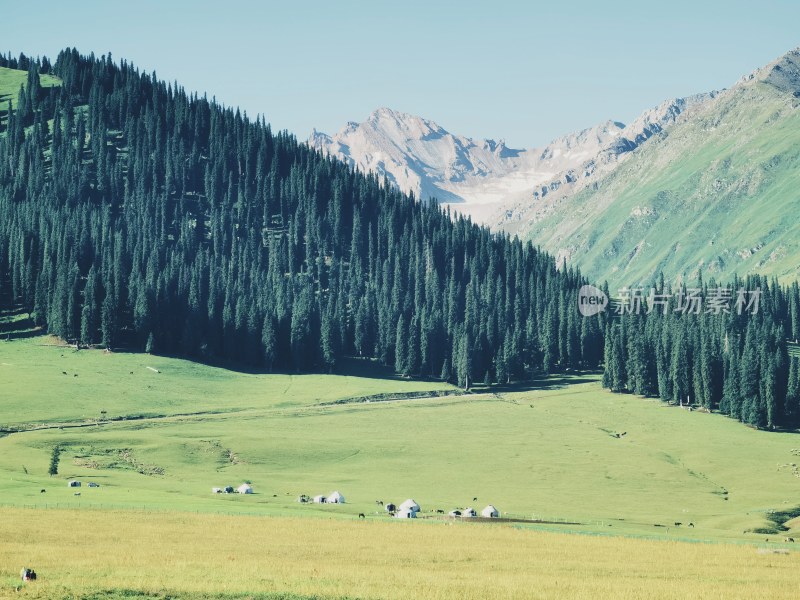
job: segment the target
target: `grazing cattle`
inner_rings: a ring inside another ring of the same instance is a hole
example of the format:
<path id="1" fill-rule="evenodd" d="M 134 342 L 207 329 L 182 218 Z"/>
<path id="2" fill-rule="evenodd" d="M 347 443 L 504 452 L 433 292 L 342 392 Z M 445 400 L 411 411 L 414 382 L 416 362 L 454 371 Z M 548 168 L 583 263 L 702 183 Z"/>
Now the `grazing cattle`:
<path id="1" fill-rule="evenodd" d="M 688 525 L 688 527 L 694 528 L 694 523 L 690 522 Z"/>
<path id="2" fill-rule="evenodd" d="M 376 500 L 375 503 L 381 506 L 385 505 L 384 504 L 382 500 Z"/>
<path id="3" fill-rule="evenodd" d="M 792 543 L 796 542 L 795 541 L 794 538 L 788 537 L 786 539 L 785 537 L 785 542 Z"/>
<path id="4" fill-rule="evenodd" d="M 359 513 L 358 518 L 361 519 L 365 519 L 365 514 L 363 513 Z"/>
<path id="5" fill-rule="evenodd" d="M 75 491 L 74 496 L 80 496 L 81 494 L 80 492 L 76 492 Z"/>
<path id="6" fill-rule="evenodd" d="M 72 376 L 74 377 L 78 377 L 78 374 L 77 373 Z"/>
<path id="7" fill-rule="evenodd" d="M 40 493 L 46 493 L 46 489 L 42 489 L 41 488 Z"/>
<path id="8" fill-rule="evenodd" d="M 440 514 L 444 514 L 444 510 L 440 509 L 436 509 L 436 513 Z"/>
<path id="9" fill-rule="evenodd" d="M 680 522 L 674 522 L 674 526 L 680 526 L 683 524 Z"/>
<path id="10" fill-rule="evenodd" d="M 62 371 L 63 376 L 64 375 L 67 375 L 67 372 L 66 371 Z"/>
<path id="11" fill-rule="evenodd" d="M 478 499 L 479 498 L 475 497 L 474 496 L 473 501 L 477 501 Z"/>

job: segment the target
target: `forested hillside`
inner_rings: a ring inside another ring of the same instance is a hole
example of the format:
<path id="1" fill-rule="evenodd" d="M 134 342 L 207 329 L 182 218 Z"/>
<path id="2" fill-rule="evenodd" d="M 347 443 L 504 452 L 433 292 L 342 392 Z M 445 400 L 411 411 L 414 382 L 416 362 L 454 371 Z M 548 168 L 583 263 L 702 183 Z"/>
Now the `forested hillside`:
<path id="1" fill-rule="evenodd" d="M 800 425 L 800 358 L 790 355 L 787 336 L 796 342 L 800 335 L 800 289 L 797 282 L 783 287 L 765 277 L 752 276 L 744 280 L 735 280 L 731 286 L 704 285 L 701 281 L 696 287 L 672 289 L 664 286 L 663 277 L 650 300 L 637 308 L 635 298 L 629 297 L 617 318 L 609 320 L 605 338 L 605 368 L 603 385 L 615 392 L 629 391 L 637 394 L 659 397 L 665 401 L 721 412 L 748 424 L 762 428 L 792 428 Z"/>
<path id="2" fill-rule="evenodd" d="M 662 311 L 581 318 L 575 302 L 584 279 L 577 271 L 555 268 L 553 258 L 532 245 L 489 230 L 399 192 L 390 185 L 312 150 L 284 131 L 275 135 L 263 119 L 251 120 L 238 112 L 108 58 L 83 57 L 71 49 L 54 61 L 0 57 L 0 307 L 29 311 L 35 323 L 71 342 L 226 361 L 285 371 L 335 370 L 342 356 L 373 357 L 404 375 L 440 378 L 468 387 L 474 381 L 505 382 L 570 368 L 596 368 L 605 359 L 605 387 L 718 410 L 755 426 L 773 428 L 797 426 L 800 415 L 800 369 L 786 342 L 800 337 L 800 291 L 755 276 L 729 287 L 763 290 L 758 314 L 729 312 L 689 314 L 676 308 L 674 294 L 661 283 L 657 291 L 672 298 Z M 704 299 L 714 294 L 716 284 L 698 289 Z"/>
<path id="3" fill-rule="evenodd" d="M 0 298 L 3 306 L 22 306 L 45 329 L 70 341 L 240 362 L 288 371 L 333 370 L 343 355 L 374 357 L 403 374 L 440 377 L 468 386 L 473 379 L 502 382 L 569 367 L 597 367 L 602 354 L 602 330 L 597 320 L 580 319 L 574 308 L 575 292 L 584 279 L 576 271 L 557 272 L 552 257 L 519 240 L 496 234 L 405 196 L 370 175 L 363 175 L 302 145 L 286 132 L 274 134 L 267 123 L 165 83 L 126 63 L 63 51 L 54 63 L 3 57 L 0 67 L 28 70 L 27 83 L 0 116 Z M 61 86 L 41 87 L 44 73 L 60 78 Z"/>

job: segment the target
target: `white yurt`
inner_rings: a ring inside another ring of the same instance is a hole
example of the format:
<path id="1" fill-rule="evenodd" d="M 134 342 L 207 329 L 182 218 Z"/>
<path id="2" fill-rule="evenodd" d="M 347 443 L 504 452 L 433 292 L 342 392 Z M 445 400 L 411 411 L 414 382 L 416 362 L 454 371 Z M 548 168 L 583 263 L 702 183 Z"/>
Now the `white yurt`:
<path id="1" fill-rule="evenodd" d="M 244 483 L 241 485 L 236 489 L 237 493 L 242 494 L 252 494 L 253 490 L 251 486 L 246 483 Z"/>
<path id="2" fill-rule="evenodd" d="M 407 510 L 415 513 L 420 511 L 420 506 L 412 499 L 408 499 L 400 505 L 398 510 L 401 511 Z"/>
<path id="3" fill-rule="evenodd" d="M 326 503 L 337 504 L 341 504 L 345 503 L 345 499 L 340 492 L 335 491 L 328 495 L 326 499 Z"/>
<path id="4" fill-rule="evenodd" d="M 318 495 L 313 498 L 313 502 L 316 503 L 325 503 L 327 498 L 323 495 Z"/>
<path id="5" fill-rule="evenodd" d="M 412 511 L 407 509 L 402 509 L 395 513 L 394 517 L 397 518 L 416 518 L 416 511 Z"/>
<path id="6" fill-rule="evenodd" d="M 476 511 L 473 508 L 469 507 L 471 508 L 467 508 L 462 511 L 462 517 L 476 517 L 477 515 Z"/>
<path id="7" fill-rule="evenodd" d="M 500 516 L 500 512 L 491 504 L 484 508 L 481 512 L 481 516 L 487 518 L 497 518 Z"/>

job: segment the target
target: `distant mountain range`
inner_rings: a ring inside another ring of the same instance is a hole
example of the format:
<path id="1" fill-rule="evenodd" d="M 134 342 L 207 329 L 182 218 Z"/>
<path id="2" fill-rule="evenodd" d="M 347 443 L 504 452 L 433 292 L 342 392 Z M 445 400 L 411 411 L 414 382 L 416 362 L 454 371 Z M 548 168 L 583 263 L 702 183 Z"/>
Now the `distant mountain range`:
<path id="1" fill-rule="evenodd" d="M 385 108 L 377 109 L 362 123 L 349 123 L 335 135 L 313 131 L 308 144 L 359 168 L 387 176 L 390 182 L 424 200 L 432 197 L 481 223 L 521 235 L 581 267 L 589 276 L 622 284 L 642 284 L 663 271 L 668 278 L 694 277 L 699 269 L 719 277 L 756 271 L 786 278 L 797 278 L 800 238 L 795 215 L 800 199 L 797 156 L 800 151 L 800 130 L 796 108 L 800 93 L 798 51 L 794 51 L 738 81 L 731 89 L 669 100 L 647 111 L 628 125 L 610 120 L 588 129 L 558 138 L 542 148 L 511 149 L 501 141 L 475 140 L 448 132 L 433 121 Z"/>
<path id="2" fill-rule="evenodd" d="M 713 93 L 671 100 L 645 112 L 629 125 L 610 120 L 587 129 L 560 137 L 541 148 L 515 149 L 507 147 L 503 140 L 477 140 L 451 133 L 431 120 L 386 108 L 377 109 L 362 123 L 351 122 L 333 136 L 314 130 L 308 141 L 310 145 L 365 171 L 371 171 L 386 177 L 399 188 L 423 200 L 433 198 L 480 222 L 494 224 L 504 219 L 506 210 L 543 198 L 565 186 L 573 190 L 596 173 L 608 171 L 617 161 L 672 123 L 684 112 L 714 97 Z"/>

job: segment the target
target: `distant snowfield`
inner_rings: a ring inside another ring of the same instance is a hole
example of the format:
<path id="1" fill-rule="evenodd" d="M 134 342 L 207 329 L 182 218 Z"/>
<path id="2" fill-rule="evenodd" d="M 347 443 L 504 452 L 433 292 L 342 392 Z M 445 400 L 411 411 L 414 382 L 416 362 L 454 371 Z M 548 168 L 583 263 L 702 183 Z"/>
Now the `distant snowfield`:
<path id="1" fill-rule="evenodd" d="M 503 140 L 476 140 L 451 133 L 433 121 L 387 108 L 376 109 L 363 123 L 349 122 L 338 133 L 331 135 L 314 130 L 308 140 L 309 145 L 364 171 L 371 171 L 388 180 L 402 190 L 424 201 L 435 198 L 443 205 L 482 224 L 513 227 L 515 222 L 535 220 L 553 209 L 555 198 L 582 188 L 596 175 L 610 171 L 623 157 L 678 118 L 683 112 L 713 97 L 714 93 L 667 101 L 644 113 L 629 125 L 610 120 L 584 130 L 563 136 L 540 148 L 516 149 L 507 147 Z"/>

